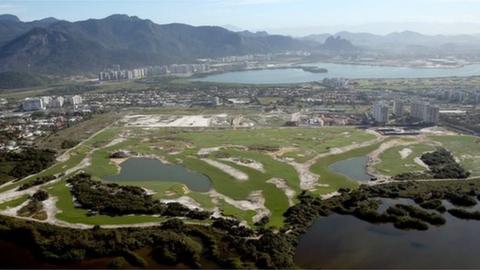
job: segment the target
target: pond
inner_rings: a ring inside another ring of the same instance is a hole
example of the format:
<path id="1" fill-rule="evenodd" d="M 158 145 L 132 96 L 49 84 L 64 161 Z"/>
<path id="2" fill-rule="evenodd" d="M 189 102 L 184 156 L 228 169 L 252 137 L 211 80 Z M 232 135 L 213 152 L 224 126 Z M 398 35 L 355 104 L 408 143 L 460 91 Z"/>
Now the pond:
<path id="1" fill-rule="evenodd" d="M 329 166 L 329 169 L 334 172 L 348 177 L 348 178 L 362 182 L 366 182 L 370 181 L 371 177 L 367 172 L 368 156 L 362 156 L 360 157 L 356 157 L 336 162 Z"/>
<path id="2" fill-rule="evenodd" d="M 458 268 L 480 268 L 480 256 L 478 256 L 478 249 L 480 241 L 480 222 L 457 219 L 447 213 L 444 216 L 447 221 L 446 225 L 438 227 L 430 226 L 429 231 L 404 231 L 396 229 L 390 224 L 371 224 L 351 216 L 334 215 L 317 219 L 307 233 L 301 237 L 294 261 L 302 268 Z M 387 204 L 402 203 L 412 205 L 413 201 L 404 199 L 400 201 L 389 200 Z"/>
<path id="3" fill-rule="evenodd" d="M 223 83 L 265 84 L 292 83 L 299 83 L 323 80 L 325 78 L 373 79 L 390 78 L 424 78 L 447 77 L 464 77 L 480 75 L 480 64 L 474 64 L 456 68 L 425 68 L 403 67 L 379 66 L 361 65 L 322 63 L 310 64 L 311 65 L 328 69 L 328 73 L 313 73 L 305 71 L 301 69 L 272 69 L 230 72 L 211 75 L 201 78 L 193 78 L 192 81 L 199 81 Z"/>
<path id="4" fill-rule="evenodd" d="M 171 182 L 178 182 L 186 185 L 190 190 L 200 192 L 207 192 L 210 190 L 211 182 L 207 176 L 190 170 L 181 165 L 167 164 L 161 162 L 160 160 L 148 158 L 131 158 L 120 164 L 121 169 L 119 174 L 111 176 L 104 177 L 105 181 L 118 182 L 131 182 L 135 181 L 142 182 L 152 182 L 156 181 Z"/>

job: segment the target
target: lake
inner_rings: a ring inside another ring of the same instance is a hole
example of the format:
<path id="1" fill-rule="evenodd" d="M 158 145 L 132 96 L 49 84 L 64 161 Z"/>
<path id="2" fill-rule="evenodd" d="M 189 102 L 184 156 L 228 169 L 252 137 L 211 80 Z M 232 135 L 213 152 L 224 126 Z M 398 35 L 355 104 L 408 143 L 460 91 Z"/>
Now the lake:
<path id="1" fill-rule="evenodd" d="M 478 251 L 480 240 L 480 222 L 457 219 L 446 213 L 444 216 L 447 222 L 444 226 L 437 227 L 431 226 L 428 231 L 404 231 L 396 229 L 390 224 L 371 224 L 351 216 L 334 215 L 317 219 L 307 233 L 301 236 L 295 259 L 296 264 L 303 268 L 458 268 L 480 268 L 480 257 Z M 404 200 L 389 200 L 388 205 L 396 203 L 413 204 L 413 201 Z"/>
<path id="2" fill-rule="evenodd" d="M 367 168 L 368 158 L 367 156 L 362 156 L 360 157 L 356 157 L 336 162 L 329 166 L 329 169 L 334 172 L 348 177 L 351 179 L 356 180 L 362 182 L 366 182 L 370 181 L 371 177 L 367 172 Z"/>
<path id="3" fill-rule="evenodd" d="M 211 184 L 210 179 L 204 175 L 190 170 L 181 165 L 169 164 L 163 164 L 160 160 L 148 158 L 131 158 L 120 164 L 121 169 L 119 174 L 111 176 L 104 177 L 105 180 L 113 182 L 130 182 L 134 181 L 143 182 L 159 181 L 170 182 L 178 182 L 186 185 L 191 191 L 205 192 L 209 191 Z"/>
<path id="4" fill-rule="evenodd" d="M 262 84 L 277 84 L 298 83 L 315 81 L 319 81 L 325 78 L 373 79 L 388 78 L 421 78 L 450 77 L 455 76 L 464 77 L 480 75 L 480 64 L 474 64 L 456 68 L 423 68 L 401 67 L 376 66 L 324 63 L 308 64 L 328 69 L 328 73 L 313 73 L 305 71 L 301 69 L 280 69 L 258 70 L 231 72 L 211 75 L 201 78 L 193 78 L 192 81 L 197 81 L 225 83 Z"/>

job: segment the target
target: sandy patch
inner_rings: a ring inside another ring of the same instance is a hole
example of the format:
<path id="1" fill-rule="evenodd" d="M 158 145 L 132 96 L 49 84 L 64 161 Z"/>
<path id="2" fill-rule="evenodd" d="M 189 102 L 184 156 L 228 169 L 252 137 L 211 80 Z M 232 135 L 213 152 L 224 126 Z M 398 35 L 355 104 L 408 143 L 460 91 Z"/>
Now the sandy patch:
<path id="1" fill-rule="evenodd" d="M 416 157 L 414 160 L 415 163 L 424 168 L 428 170 L 429 170 L 429 166 L 422 161 L 420 157 Z"/>
<path id="2" fill-rule="evenodd" d="M 219 151 L 222 147 L 213 147 L 209 148 L 204 148 L 200 149 L 197 153 L 197 155 L 202 156 L 209 155 L 211 153 Z"/>
<path id="3" fill-rule="evenodd" d="M 409 156 L 414 152 L 409 148 L 403 148 L 403 149 L 399 151 L 399 153 L 401 157 L 401 159 L 405 159 L 409 157 L 407 156 Z"/>
<path id="4" fill-rule="evenodd" d="M 336 191 L 331 193 L 321 195 L 321 199 L 324 200 L 329 199 L 336 196 L 339 196 L 340 194 L 340 193 Z"/>
<path id="5" fill-rule="evenodd" d="M 125 138 L 117 138 L 113 140 L 104 147 L 106 148 L 117 145 L 118 144 L 126 140 Z"/>
<path id="6" fill-rule="evenodd" d="M 10 216 L 16 216 L 18 211 L 19 210 L 23 207 L 27 205 L 29 202 L 29 200 L 26 200 L 26 201 L 19 205 L 15 207 L 11 207 L 6 209 L 3 211 L 2 210 L 2 214 Z"/>
<path id="7" fill-rule="evenodd" d="M 46 221 L 50 223 L 54 223 L 56 220 L 56 216 L 58 212 L 58 208 L 56 207 L 56 203 L 58 199 L 55 197 L 51 197 L 51 195 L 48 199 L 42 202 L 44 211 L 47 213 L 47 217 Z"/>
<path id="8" fill-rule="evenodd" d="M 272 178 L 265 182 L 269 183 L 274 184 L 277 188 L 281 190 L 285 193 L 287 197 L 289 202 L 289 206 L 293 206 L 294 202 L 293 201 L 295 197 L 295 193 L 296 193 L 293 189 L 289 187 L 287 183 L 284 179 L 276 178 Z"/>
<path id="9" fill-rule="evenodd" d="M 310 171 L 310 168 L 312 164 L 308 162 L 306 163 L 299 163 L 292 161 L 287 161 L 288 164 L 292 166 L 296 170 L 299 177 L 300 183 L 300 188 L 303 190 L 311 190 L 311 191 L 315 190 L 317 186 L 329 187 L 328 186 L 327 184 L 319 184 L 318 181 L 320 177 L 319 175 L 315 174 Z"/>
<path id="10" fill-rule="evenodd" d="M 130 115 L 125 117 L 124 120 L 128 126 L 132 126 L 152 128 L 157 127 L 207 127 L 212 126 L 212 122 L 216 123 L 220 121 L 219 119 L 223 119 L 227 116 L 224 114 L 220 114 L 216 115 L 187 115 L 183 116 L 161 115 Z"/>
<path id="11" fill-rule="evenodd" d="M 243 158 L 239 158 L 233 157 L 235 158 L 223 158 L 219 160 L 228 161 L 234 163 L 238 165 L 248 167 L 256 170 L 261 172 L 265 172 L 265 170 L 263 164 L 257 161 L 252 159 Z"/>
<path id="12" fill-rule="evenodd" d="M 437 127 L 434 127 L 424 128 L 419 131 L 422 133 L 424 133 L 438 135 L 457 135 L 459 134 L 449 130 L 447 130 L 441 127 L 435 126 Z"/>
<path id="13" fill-rule="evenodd" d="M 193 199 L 193 198 L 186 196 L 182 196 L 176 199 L 165 199 L 160 201 L 164 203 L 169 203 L 176 202 L 181 204 L 185 206 L 191 210 L 203 210 L 203 209 L 200 204 Z"/>
<path id="14" fill-rule="evenodd" d="M 70 159 L 70 153 L 68 152 L 66 152 L 56 158 L 56 161 L 59 162 L 64 162 Z"/>
<path id="15" fill-rule="evenodd" d="M 250 193 L 246 200 L 235 200 L 213 190 L 208 193 L 212 199 L 220 200 L 219 199 L 223 200 L 227 203 L 241 210 L 246 211 L 252 210 L 256 212 L 256 214 L 253 218 L 253 222 L 259 222 L 262 218 L 271 214 L 269 209 L 265 207 L 265 199 L 263 195 L 261 190 L 253 191 Z"/>
<path id="16" fill-rule="evenodd" d="M 283 147 L 281 148 L 277 151 L 274 153 L 273 154 L 278 157 L 280 157 L 286 154 L 287 153 L 297 151 L 300 149 L 297 147 Z"/>
<path id="17" fill-rule="evenodd" d="M 201 160 L 214 167 L 221 170 L 227 174 L 228 174 L 236 179 L 240 181 L 244 181 L 248 180 L 248 175 L 226 164 L 214 160 L 203 158 L 205 159 L 201 159 Z"/>

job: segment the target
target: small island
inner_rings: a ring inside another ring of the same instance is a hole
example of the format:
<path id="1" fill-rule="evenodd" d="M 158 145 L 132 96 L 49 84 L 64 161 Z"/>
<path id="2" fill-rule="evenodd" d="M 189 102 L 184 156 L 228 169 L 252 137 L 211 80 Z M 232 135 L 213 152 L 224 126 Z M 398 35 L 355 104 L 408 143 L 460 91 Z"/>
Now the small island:
<path id="1" fill-rule="evenodd" d="M 328 71 L 327 69 L 315 66 L 301 66 L 303 67 L 298 67 L 300 68 L 304 71 L 306 72 L 317 73 L 328 73 Z"/>

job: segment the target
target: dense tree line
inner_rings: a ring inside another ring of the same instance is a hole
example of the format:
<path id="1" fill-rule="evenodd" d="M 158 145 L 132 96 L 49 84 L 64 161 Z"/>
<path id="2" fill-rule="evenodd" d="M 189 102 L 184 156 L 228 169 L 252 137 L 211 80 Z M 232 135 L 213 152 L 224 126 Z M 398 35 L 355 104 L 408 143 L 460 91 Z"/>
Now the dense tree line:
<path id="1" fill-rule="evenodd" d="M 29 175 L 37 173 L 45 169 L 53 164 L 55 160 L 55 156 L 56 152 L 51 150 L 46 149 L 26 148 L 18 152 L 0 152 L 0 162 L 9 162 L 15 164 L 12 168 L 7 174 L 12 177 L 20 179 Z"/>
<path id="2" fill-rule="evenodd" d="M 44 184 L 56 179 L 56 177 L 52 175 L 50 175 L 48 176 L 38 177 L 33 180 L 26 182 L 19 186 L 17 190 L 19 190 L 19 191 L 28 189 L 34 186 L 36 186 Z"/>
<path id="3" fill-rule="evenodd" d="M 232 224 L 227 220 L 216 220 L 218 226 L 189 225 L 178 219 L 171 219 L 158 226 L 139 228 L 128 228 L 106 229 L 96 226 L 92 229 L 82 230 L 59 227 L 43 223 L 37 223 L 6 217 L 0 217 L 0 237 L 7 237 L 34 249 L 37 254 L 59 266 L 64 262 L 80 261 L 88 258 L 109 257 L 116 257 L 111 263 L 112 267 L 124 268 L 129 266 L 142 267 L 148 266 L 146 260 L 138 255 L 137 251 L 146 248 L 152 250 L 148 256 L 163 265 L 175 266 L 180 262 L 192 268 L 202 267 L 201 259 L 208 262 L 210 267 L 231 269 L 246 268 L 294 268 L 293 257 L 295 249 L 291 242 L 295 238 L 283 233 L 275 233 L 269 230 L 264 231 L 260 238 L 249 238 L 232 235 L 227 232 L 226 224 Z"/>

